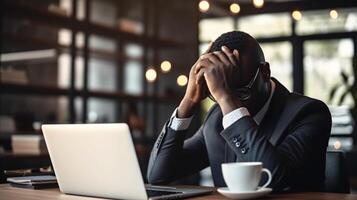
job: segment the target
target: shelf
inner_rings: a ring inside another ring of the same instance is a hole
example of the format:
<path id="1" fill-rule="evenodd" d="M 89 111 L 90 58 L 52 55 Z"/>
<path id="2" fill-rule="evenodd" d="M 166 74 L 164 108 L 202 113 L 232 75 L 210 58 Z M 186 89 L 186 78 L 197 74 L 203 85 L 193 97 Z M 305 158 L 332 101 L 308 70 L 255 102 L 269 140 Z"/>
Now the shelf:
<path id="1" fill-rule="evenodd" d="M 64 95 L 62 96 L 68 95 L 69 91 L 70 90 L 51 86 L 45 86 L 25 85 L 21 84 L 5 83 L 0 83 L 0 93 L 5 94 L 35 94 L 40 95 L 55 96 L 59 96 Z"/>
<path id="2" fill-rule="evenodd" d="M 3 37 L 4 40 L 23 44 L 26 44 L 44 49 L 45 48 L 52 48 L 57 50 L 63 53 L 70 53 L 70 46 L 66 45 L 63 45 L 43 39 L 39 38 L 25 36 L 25 35 L 9 33 L 3 33 L 2 37 Z M 144 60 L 142 58 L 132 57 L 124 55 L 120 53 L 112 52 L 106 50 L 96 49 L 90 48 L 89 51 L 90 55 L 97 58 L 113 60 L 126 60 L 137 61 L 141 62 Z M 81 47 L 77 47 L 77 51 L 79 55 L 83 55 L 84 51 L 85 50 Z"/>
<path id="3" fill-rule="evenodd" d="M 160 61 L 161 51 L 171 49 L 187 48 L 187 41 L 180 42 L 170 35 L 159 34 L 161 29 L 167 26 L 158 26 L 154 22 L 160 17 L 159 6 L 150 7 L 147 13 L 144 1 L 142 13 L 135 13 L 135 17 L 141 17 L 138 22 L 143 25 L 143 31 L 126 32 L 123 27 L 119 17 L 110 17 L 102 19 L 115 19 L 114 23 L 108 25 L 105 21 L 95 21 L 88 17 L 82 19 L 76 14 L 70 15 L 58 8 L 58 2 L 54 6 L 47 3 L 34 3 L 27 1 L 19 1 L 5 0 L 0 3 L 3 18 L 8 25 L 2 32 L 2 42 L 10 42 L 9 52 L 23 49 L 50 50 L 49 62 L 43 58 L 35 59 L 30 58 L 22 63 L 18 62 L 19 58 L 5 65 L 10 66 L 32 67 L 38 65 L 51 67 L 56 65 L 59 53 L 69 53 L 71 57 L 69 72 L 70 86 L 58 86 L 57 82 L 50 85 L 31 82 L 27 84 L 4 82 L 0 84 L 0 92 L 2 96 L 10 95 L 26 101 L 26 97 L 65 99 L 69 102 L 66 110 L 69 123 L 77 122 L 76 100 L 80 98 L 83 102 L 79 113 L 82 117 L 80 118 L 83 123 L 87 121 L 90 101 L 96 98 L 109 100 L 116 105 L 115 118 L 119 119 L 125 115 L 126 102 L 138 102 L 143 109 L 142 116 L 152 118 L 151 125 L 144 132 L 157 132 L 160 120 L 159 113 L 164 113 L 160 105 L 170 106 L 178 103 L 181 95 L 174 92 L 165 92 L 165 95 L 161 95 L 159 90 L 161 83 L 147 83 L 144 76 L 145 70 L 139 73 L 143 80 L 143 92 L 138 95 L 128 94 L 123 88 L 125 74 L 122 69 L 126 62 L 135 60 L 145 66 L 157 65 Z M 117 78 L 116 88 L 121 88 L 117 91 L 100 88 L 93 90 L 90 86 L 90 59 L 95 57 L 116 62 L 119 71 L 114 74 Z M 99 40 L 97 46 L 89 44 L 93 41 L 89 41 L 93 36 L 106 39 L 118 48 L 114 51 L 99 49 Z M 137 44 L 143 49 L 142 55 L 131 57 L 123 51 L 127 44 Z M 93 16 L 93 14 L 101 14 L 99 9 L 91 8 L 89 4 L 85 3 L 84 10 L 77 6 L 74 0 L 72 6 L 79 12 L 84 11 L 86 16 Z M 76 64 L 73 59 L 77 56 L 83 56 L 84 65 L 83 74 L 75 74 Z M 56 34 L 65 29 L 71 42 L 59 44 Z M 75 87 L 78 78 L 83 79 L 83 87 Z M 78 42 L 81 42 L 84 35 L 83 46 L 77 46 Z M 120 5 L 113 2 L 112 6 L 126 6 L 126 4 Z M 156 15 L 151 21 L 151 11 Z M 128 4 L 128 9 L 138 9 L 132 8 Z M 53 72 L 47 70 L 44 74 Z M 173 51 L 172 55 L 178 54 Z"/>
<path id="4" fill-rule="evenodd" d="M 17 18 L 26 17 L 27 19 L 34 20 L 44 23 L 62 28 L 67 28 L 73 30 L 87 32 L 91 34 L 95 34 L 116 39 L 120 39 L 124 41 L 129 41 L 133 42 L 152 46 L 167 47 L 179 47 L 183 45 L 172 40 L 164 39 L 157 39 L 157 38 L 140 35 L 123 31 L 110 27 L 96 23 L 82 21 L 75 19 L 56 13 L 50 12 L 46 9 L 36 7 L 29 5 L 14 3 L 10 3 L 8 0 L 2 3 L 3 9 L 3 15 L 11 16 Z"/>
<path id="5" fill-rule="evenodd" d="M 335 138 L 353 138 L 353 134 L 332 134 L 331 133 L 330 138 L 334 137 Z"/>
<path id="6" fill-rule="evenodd" d="M 120 92 L 93 91 L 76 90 L 72 91 L 69 89 L 61 88 L 53 86 L 26 85 L 7 83 L 0 83 L 0 93 L 7 94 L 14 94 L 18 95 L 23 94 L 33 95 L 54 96 L 62 96 L 69 95 L 71 91 L 74 96 L 83 97 L 88 97 L 101 98 L 115 100 L 138 101 L 148 101 L 165 103 L 169 103 L 176 102 L 179 100 L 177 97 L 169 96 L 163 96 L 141 95 L 131 95 Z"/>

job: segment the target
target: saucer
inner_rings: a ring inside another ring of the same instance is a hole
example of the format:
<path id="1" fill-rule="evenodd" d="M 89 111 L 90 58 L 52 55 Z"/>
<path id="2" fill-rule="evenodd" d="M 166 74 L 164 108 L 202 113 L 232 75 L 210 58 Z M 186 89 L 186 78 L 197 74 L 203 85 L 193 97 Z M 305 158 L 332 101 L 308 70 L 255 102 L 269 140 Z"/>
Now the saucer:
<path id="1" fill-rule="evenodd" d="M 273 190 L 270 188 L 262 188 L 262 189 L 258 187 L 258 189 L 254 191 L 245 191 L 243 192 L 231 191 L 227 188 L 229 187 L 222 187 L 217 189 L 218 192 L 227 197 L 233 199 L 252 199 L 261 197 L 266 195 L 268 194 Z"/>

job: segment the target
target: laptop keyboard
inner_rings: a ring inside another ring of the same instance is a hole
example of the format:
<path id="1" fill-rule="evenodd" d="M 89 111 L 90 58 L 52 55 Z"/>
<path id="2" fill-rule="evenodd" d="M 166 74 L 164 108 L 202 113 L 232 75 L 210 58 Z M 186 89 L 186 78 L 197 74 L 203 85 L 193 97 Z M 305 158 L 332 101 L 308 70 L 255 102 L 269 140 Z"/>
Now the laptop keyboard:
<path id="1" fill-rule="evenodd" d="M 146 190 L 148 197 L 162 196 L 165 195 L 180 194 L 184 193 L 182 192 L 168 191 L 164 191 L 156 190 L 146 189 Z"/>

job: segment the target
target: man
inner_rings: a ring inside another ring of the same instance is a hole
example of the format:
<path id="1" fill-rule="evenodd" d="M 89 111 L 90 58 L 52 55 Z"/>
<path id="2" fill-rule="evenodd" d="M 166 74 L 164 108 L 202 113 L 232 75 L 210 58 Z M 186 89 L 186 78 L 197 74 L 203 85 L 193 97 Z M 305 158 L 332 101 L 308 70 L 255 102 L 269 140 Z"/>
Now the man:
<path id="1" fill-rule="evenodd" d="M 246 33 L 237 31 L 222 34 L 197 61 L 192 67 L 186 92 L 180 104 L 164 127 L 156 142 L 150 158 L 148 173 L 149 183 L 158 184 L 166 183 L 197 172 L 210 165 L 215 186 L 220 187 L 226 186 L 222 175 L 221 164 L 229 162 L 244 162 L 259 161 L 272 172 L 273 179 L 270 185 L 274 191 L 297 190 L 322 190 L 324 185 L 325 157 L 331 126 L 331 116 L 327 107 L 323 102 L 297 94 L 291 93 L 277 80 L 270 77 L 270 68 L 258 43 L 255 39 Z M 207 95 L 217 102 L 208 113 L 202 125 L 191 138 L 185 139 L 192 117 L 200 103 Z"/>

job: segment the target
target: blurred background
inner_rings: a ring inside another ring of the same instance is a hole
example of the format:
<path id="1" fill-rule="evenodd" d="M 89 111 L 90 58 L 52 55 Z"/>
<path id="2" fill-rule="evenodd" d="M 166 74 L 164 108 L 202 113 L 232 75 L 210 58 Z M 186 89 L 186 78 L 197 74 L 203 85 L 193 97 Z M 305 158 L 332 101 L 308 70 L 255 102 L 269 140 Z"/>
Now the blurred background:
<path id="1" fill-rule="evenodd" d="M 244 31 L 257 38 L 263 49 L 266 59 L 270 64 L 273 76 L 283 83 L 289 90 L 322 100 L 328 105 L 333 117 L 333 125 L 328 149 L 345 150 L 347 164 L 352 187 L 357 188 L 357 153 L 356 149 L 357 139 L 355 124 L 357 117 L 357 83 L 355 79 L 357 72 L 357 1 L 347 0 L 146 0 L 1 0 L 0 109 L 0 181 L 4 182 L 6 177 L 30 173 L 51 173 L 50 161 L 43 140 L 40 127 L 44 123 L 95 123 L 126 122 L 130 126 L 143 173 L 145 174 L 150 151 L 159 131 L 178 104 L 184 93 L 190 68 L 207 45 L 222 33 L 234 30 Z M 198 174 L 180 181 L 182 183 L 212 185 L 209 168 Z M 193 125 L 198 127 L 206 112 L 213 103 L 206 99 L 202 104 L 200 114 L 195 117 Z"/>

